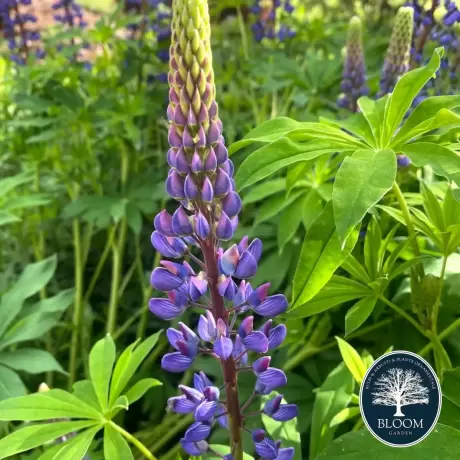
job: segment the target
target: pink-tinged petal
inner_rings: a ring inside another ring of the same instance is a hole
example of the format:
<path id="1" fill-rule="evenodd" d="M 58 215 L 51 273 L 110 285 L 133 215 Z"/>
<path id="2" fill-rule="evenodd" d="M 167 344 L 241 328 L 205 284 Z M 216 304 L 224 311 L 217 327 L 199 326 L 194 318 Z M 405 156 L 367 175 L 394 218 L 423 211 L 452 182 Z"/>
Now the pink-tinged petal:
<path id="1" fill-rule="evenodd" d="M 194 374 L 194 388 L 202 393 L 203 392 L 205 387 L 210 386 L 212 386 L 212 382 L 210 380 L 206 375 L 204 372 L 200 371 L 199 374 Z"/>
<path id="2" fill-rule="evenodd" d="M 208 401 L 218 401 L 220 394 L 220 389 L 214 386 L 208 386 L 203 389 L 203 393 L 205 397 Z"/>
<path id="3" fill-rule="evenodd" d="M 249 251 L 245 251 L 241 256 L 238 262 L 237 268 L 234 274 L 235 277 L 242 279 L 247 279 L 252 277 L 256 274 L 257 270 L 257 263 L 255 259 Z"/>
<path id="4" fill-rule="evenodd" d="M 172 168 L 175 168 L 176 166 L 176 158 L 178 150 L 177 148 L 170 148 L 167 153 L 167 161 L 168 165 Z"/>
<path id="5" fill-rule="evenodd" d="M 248 240 L 249 240 L 248 236 L 244 236 L 240 241 L 238 244 L 238 249 L 240 253 L 241 254 L 247 250 L 248 246 Z"/>
<path id="6" fill-rule="evenodd" d="M 260 305 L 267 297 L 269 291 L 270 285 L 270 283 L 265 283 L 254 290 L 248 298 L 247 300 L 248 302 L 252 307 L 256 307 Z"/>
<path id="7" fill-rule="evenodd" d="M 180 352 L 173 352 L 175 353 L 170 353 L 163 356 L 161 364 L 161 367 L 165 370 L 169 372 L 177 373 L 186 371 L 190 367 L 193 362 L 193 359 L 189 357 L 184 355 Z"/>
<path id="8" fill-rule="evenodd" d="M 182 143 L 185 149 L 192 149 L 195 147 L 195 143 L 194 142 L 193 137 L 190 133 L 188 128 L 186 127 L 183 132 L 182 139 Z"/>
<path id="9" fill-rule="evenodd" d="M 254 316 L 249 316 L 245 318 L 244 318 L 241 323 L 239 327 L 238 332 L 239 336 L 243 339 L 249 334 L 253 331 Z"/>
<path id="10" fill-rule="evenodd" d="M 223 336 L 221 337 L 215 341 L 214 346 L 214 352 L 223 360 L 227 360 L 232 353 L 233 348 L 233 344 L 231 339 Z"/>
<path id="11" fill-rule="evenodd" d="M 176 349 L 177 350 L 179 350 L 177 343 L 180 341 L 184 341 L 185 339 L 183 333 L 173 328 L 168 328 L 166 333 L 168 340 L 172 347 Z"/>
<path id="12" fill-rule="evenodd" d="M 172 228 L 172 217 L 165 209 L 158 214 L 156 216 L 154 220 L 154 226 L 156 230 L 165 236 L 176 236 Z"/>
<path id="13" fill-rule="evenodd" d="M 265 356 L 258 359 L 252 364 L 253 370 L 256 374 L 260 374 L 268 370 L 271 359 L 272 358 L 269 356 Z"/>
<path id="14" fill-rule="evenodd" d="M 167 293 L 167 295 L 170 301 L 177 306 L 184 309 L 188 304 L 189 302 L 188 296 L 184 293 L 178 290 L 174 290 L 176 291 L 171 291 Z"/>
<path id="15" fill-rule="evenodd" d="M 201 339 L 205 342 L 209 342 L 213 340 L 214 338 L 209 332 L 208 324 L 208 320 L 202 315 L 200 315 L 200 317 L 198 325 L 198 333 Z"/>
<path id="16" fill-rule="evenodd" d="M 166 299 L 162 298 L 152 298 L 149 302 L 149 310 L 154 314 L 160 318 L 164 320 L 172 320 L 178 316 L 184 311 L 185 307 L 181 307 L 176 305 L 170 301 Z"/>
<path id="17" fill-rule="evenodd" d="M 231 277 L 227 277 L 224 275 L 220 275 L 218 283 L 218 290 L 220 295 L 228 300 L 232 300 L 234 297 L 237 291 L 237 287 Z"/>
<path id="18" fill-rule="evenodd" d="M 270 416 L 277 412 L 280 407 L 282 401 L 283 395 L 277 395 L 272 399 L 266 402 L 263 409 L 264 413 Z"/>
<path id="19" fill-rule="evenodd" d="M 254 443 L 258 443 L 262 442 L 265 438 L 266 436 L 266 432 L 262 429 L 256 429 L 251 432 L 251 435 Z"/>
<path id="20" fill-rule="evenodd" d="M 242 340 L 238 334 L 235 339 L 235 341 L 232 354 L 235 360 L 238 359 L 238 366 L 241 367 L 246 365 L 248 360 L 248 358 L 247 353 L 244 353 L 246 350 L 243 344 Z"/>
<path id="21" fill-rule="evenodd" d="M 253 309 L 258 314 L 262 316 L 266 316 L 273 317 L 278 315 L 286 311 L 288 306 L 287 300 L 284 295 L 279 294 L 269 297 L 258 306 Z"/>
<path id="22" fill-rule="evenodd" d="M 210 145 L 215 144 L 220 138 L 221 133 L 217 122 L 211 122 L 208 132 L 207 139 L 207 144 Z"/>
<path id="23" fill-rule="evenodd" d="M 193 154 L 190 166 L 191 171 L 195 173 L 204 171 L 204 166 L 201 158 L 197 151 L 196 150 Z"/>
<path id="24" fill-rule="evenodd" d="M 180 135 L 177 133 L 176 129 L 172 124 L 169 128 L 168 133 L 168 141 L 170 146 L 173 147 L 177 148 L 181 147 L 182 143 L 182 139 Z"/>
<path id="25" fill-rule="evenodd" d="M 151 240 L 152 244 L 156 250 L 166 257 L 175 258 L 179 258 L 183 256 L 187 251 L 187 247 L 183 241 L 178 238 L 168 237 L 161 235 L 158 231 L 154 231 L 151 236 Z"/>
<path id="26" fill-rule="evenodd" d="M 174 123 L 178 124 L 183 126 L 187 124 L 187 119 L 185 115 L 183 113 L 181 109 L 180 105 L 177 105 L 174 111 L 174 115 L 173 117 Z"/>
<path id="27" fill-rule="evenodd" d="M 268 340 L 266 336 L 262 332 L 258 331 L 254 331 L 247 336 L 243 339 L 243 343 L 246 349 L 259 353 L 266 353 L 268 350 Z"/>
<path id="28" fill-rule="evenodd" d="M 171 273 L 166 269 L 157 267 L 151 274 L 150 282 L 153 287 L 158 290 L 163 291 L 171 291 L 178 288 L 183 284 L 184 280 L 181 278 Z"/>
<path id="29" fill-rule="evenodd" d="M 224 275 L 230 276 L 234 274 L 236 270 L 239 260 L 239 254 L 237 246 L 233 245 L 226 251 L 222 255 L 220 259 L 220 267 Z"/>
<path id="30" fill-rule="evenodd" d="M 197 389 L 189 387 L 185 385 L 179 385 L 179 388 L 182 392 L 186 398 L 195 404 L 195 408 L 203 399 L 203 394 Z"/>
<path id="31" fill-rule="evenodd" d="M 207 172 L 213 172 L 216 170 L 217 166 L 217 158 L 214 149 L 211 147 L 208 152 L 208 155 L 205 160 L 204 169 Z"/>

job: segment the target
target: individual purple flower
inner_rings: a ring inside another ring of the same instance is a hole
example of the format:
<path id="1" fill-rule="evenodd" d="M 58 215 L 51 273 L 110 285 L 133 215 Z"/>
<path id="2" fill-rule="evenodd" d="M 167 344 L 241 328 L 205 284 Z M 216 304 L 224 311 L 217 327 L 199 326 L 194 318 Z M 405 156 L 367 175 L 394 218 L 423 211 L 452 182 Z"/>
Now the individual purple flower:
<path id="1" fill-rule="evenodd" d="M 254 5 L 250 8 L 250 12 L 256 17 L 256 21 L 252 24 L 252 30 L 255 40 L 259 42 L 264 39 L 271 40 L 277 40 L 282 42 L 295 36 L 295 32 L 286 22 L 295 9 L 292 0 L 278 0 L 268 1 L 254 0 Z"/>
<path id="2" fill-rule="evenodd" d="M 294 404 L 282 404 L 283 395 L 278 395 L 270 400 L 266 402 L 263 411 L 264 413 L 272 418 L 277 421 L 284 422 L 292 419 L 298 416 L 298 407 Z"/>
<path id="3" fill-rule="evenodd" d="M 181 394 L 169 399 L 168 406 L 174 412 L 194 415 L 195 421 L 184 434 L 180 445 L 191 455 L 202 455 L 210 449 L 206 441 L 215 425 L 225 427 L 230 434 L 230 452 L 224 459 L 242 458 L 242 431 L 244 427 L 246 406 L 240 402 L 237 387 L 237 371 L 252 371 L 256 376 L 254 396 L 264 395 L 286 384 L 287 378 L 283 371 L 270 367 L 270 356 L 256 357 L 252 365 L 249 360 L 253 353 L 261 355 L 280 345 L 286 337 L 286 328 L 282 324 L 272 327 L 271 318 L 287 310 L 287 300 L 282 294 L 268 295 L 269 284 L 263 284 L 254 289 L 248 280 L 256 274 L 262 253 L 262 241 L 256 238 L 250 242 L 247 236 L 229 247 L 224 242 L 234 237 L 242 204 L 233 180 L 234 166 L 228 157 L 216 100 L 209 31 L 209 17 L 206 0 L 196 0 L 192 2 L 173 2 L 173 11 L 170 55 L 168 120 L 169 124 L 168 136 L 170 147 L 166 157 L 170 168 L 166 182 L 166 192 L 178 202 L 175 212 L 161 211 L 155 218 L 151 241 L 156 250 L 169 259 L 179 259 L 186 255 L 188 262 L 164 260 L 152 273 L 151 284 L 155 289 L 166 292 L 167 298 L 158 297 L 150 300 L 149 307 L 154 314 L 165 320 L 177 318 L 186 308 L 201 310 L 197 322 L 197 334 L 182 322 L 166 331 L 172 350 L 162 358 L 162 368 L 172 372 L 182 372 L 190 368 L 198 354 L 218 360 L 223 370 L 224 383 L 219 391 L 202 372 L 194 376 L 194 388 L 180 385 Z M 275 407 L 274 402 L 271 417 L 285 420 L 297 410 L 286 404 Z M 255 326 L 260 316 L 267 317 L 265 324 Z M 274 450 L 283 456 L 285 451 L 278 446 Z M 245 316 L 250 309 L 259 316 Z"/>

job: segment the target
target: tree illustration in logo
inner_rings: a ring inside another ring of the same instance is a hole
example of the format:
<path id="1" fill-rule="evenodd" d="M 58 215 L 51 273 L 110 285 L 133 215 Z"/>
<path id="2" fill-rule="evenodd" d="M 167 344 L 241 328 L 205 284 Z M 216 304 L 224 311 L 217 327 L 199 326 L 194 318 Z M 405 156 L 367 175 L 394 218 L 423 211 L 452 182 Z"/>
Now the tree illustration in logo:
<path id="1" fill-rule="evenodd" d="M 415 404 L 429 404 L 429 389 L 423 385 L 422 377 L 417 373 L 412 370 L 406 370 L 399 368 L 392 368 L 377 379 L 375 383 L 375 390 L 372 394 L 374 397 L 372 404 L 377 405 L 392 406 L 396 406 L 396 413 L 393 415 L 398 417 L 405 416 L 400 409 L 404 406 Z"/>

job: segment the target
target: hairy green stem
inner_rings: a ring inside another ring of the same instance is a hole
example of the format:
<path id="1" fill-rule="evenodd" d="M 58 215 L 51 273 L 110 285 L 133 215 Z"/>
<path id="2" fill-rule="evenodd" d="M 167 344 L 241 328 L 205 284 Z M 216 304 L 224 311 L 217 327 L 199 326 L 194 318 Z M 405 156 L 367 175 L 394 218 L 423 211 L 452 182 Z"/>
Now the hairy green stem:
<path id="1" fill-rule="evenodd" d="M 79 347 L 81 334 L 83 314 L 84 305 L 83 300 L 83 269 L 82 262 L 81 239 L 81 228 L 78 219 L 73 219 L 73 234 L 74 256 L 74 274 L 75 292 L 72 325 L 72 331 L 69 362 L 69 377 L 68 384 L 69 392 L 72 388 L 72 386 L 76 379 L 77 367 L 77 358 Z"/>
<path id="2" fill-rule="evenodd" d="M 128 432 L 118 425 L 111 421 L 108 423 L 128 441 L 134 445 L 147 459 L 152 460 L 157 460 L 155 456 L 136 438 Z"/>
<path id="3" fill-rule="evenodd" d="M 433 307 L 431 320 L 432 326 L 432 333 L 437 335 L 437 324 L 439 313 L 439 311 L 444 284 L 444 280 L 446 271 L 448 256 L 444 255 L 442 260 L 442 264 L 440 276 L 439 291 L 434 304 Z"/>
<path id="4" fill-rule="evenodd" d="M 116 242 L 112 246 L 112 275 L 110 297 L 107 320 L 106 323 L 106 333 L 113 335 L 116 327 L 119 301 L 119 297 L 118 295 L 121 278 L 122 263 L 126 239 L 127 229 L 127 224 L 126 219 L 124 216 L 121 221 L 118 237 Z"/>

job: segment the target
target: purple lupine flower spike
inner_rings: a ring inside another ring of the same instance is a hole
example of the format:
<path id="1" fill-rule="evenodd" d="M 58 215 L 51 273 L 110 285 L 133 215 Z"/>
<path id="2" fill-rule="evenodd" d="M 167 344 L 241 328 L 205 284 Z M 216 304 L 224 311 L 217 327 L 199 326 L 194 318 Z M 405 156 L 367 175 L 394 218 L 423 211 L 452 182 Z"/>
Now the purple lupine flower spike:
<path id="1" fill-rule="evenodd" d="M 368 94 L 369 90 L 367 83 L 366 69 L 362 36 L 362 31 L 361 20 L 355 16 L 350 21 L 349 25 L 343 74 L 341 86 L 342 92 L 338 99 L 337 103 L 340 107 L 345 108 L 353 112 L 358 112 L 358 107 L 357 101 L 360 97 Z"/>
<path id="2" fill-rule="evenodd" d="M 167 154 L 167 161 L 171 168 L 166 181 L 166 192 L 179 203 L 176 210 L 170 213 L 163 211 L 156 216 L 151 241 L 156 250 L 169 259 L 179 259 L 188 254 L 191 263 L 165 260 L 152 272 L 151 283 L 156 290 L 165 292 L 167 296 L 150 299 L 149 309 L 164 321 L 176 318 L 187 308 L 202 308 L 195 332 L 182 322 L 167 331 L 167 338 L 173 350 L 162 358 L 161 366 L 169 372 L 182 372 L 190 368 L 200 352 L 221 363 L 224 384 L 220 392 L 203 372 L 194 375 L 194 388 L 180 386 L 181 395 L 169 398 L 168 409 L 183 414 L 193 414 L 195 420 L 181 439 L 181 445 L 189 455 L 199 456 L 209 450 L 207 439 L 216 424 L 228 429 L 230 436 L 230 452 L 224 459 L 243 460 L 242 435 L 246 406 L 240 402 L 236 374 L 241 370 L 252 371 L 256 377 L 254 395 L 266 395 L 287 383 L 286 376 L 282 370 L 270 367 L 270 357 L 261 355 L 282 344 L 286 336 L 286 326 L 273 324 L 272 318 L 284 312 L 288 305 L 286 298 L 281 294 L 269 295 L 269 284 L 252 287 L 248 280 L 256 274 L 262 251 L 262 241 L 256 238 L 252 242 L 245 236 L 238 244 L 224 245 L 234 235 L 242 202 L 235 189 L 233 178 L 234 164 L 228 159 L 216 100 L 210 41 L 210 25 L 206 0 L 174 0 L 170 55 L 168 120 L 170 124 L 168 134 L 170 149 Z M 295 405 L 277 403 L 276 399 L 266 404 L 265 412 L 276 420 L 285 421 L 298 415 Z M 278 458 L 290 452 L 264 436 L 259 441 Z M 198 247 L 202 256 L 195 255 Z M 265 323 L 258 325 L 265 316 Z"/>

